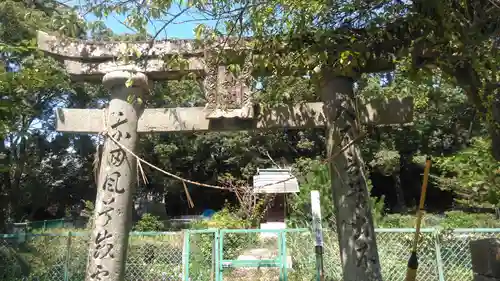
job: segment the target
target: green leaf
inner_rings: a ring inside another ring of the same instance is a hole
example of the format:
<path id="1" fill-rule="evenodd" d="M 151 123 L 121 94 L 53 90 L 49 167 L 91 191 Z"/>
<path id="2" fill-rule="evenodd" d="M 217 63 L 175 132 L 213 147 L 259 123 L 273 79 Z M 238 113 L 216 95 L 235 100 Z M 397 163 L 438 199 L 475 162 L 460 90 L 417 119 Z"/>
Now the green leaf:
<path id="1" fill-rule="evenodd" d="M 127 96 L 127 102 L 131 104 L 134 102 L 135 96 L 136 95 L 130 94 Z"/>
<path id="2" fill-rule="evenodd" d="M 199 24 L 194 28 L 195 38 L 199 40 L 202 38 L 203 31 L 204 32 L 206 28 L 207 27 L 203 24 Z"/>
<path id="3" fill-rule="evenodd" d="M 132 78 L 128 78 L 125 83 L 125 86 L 128 87 L 128 88 L 133 86 L 133 80 Z"/>

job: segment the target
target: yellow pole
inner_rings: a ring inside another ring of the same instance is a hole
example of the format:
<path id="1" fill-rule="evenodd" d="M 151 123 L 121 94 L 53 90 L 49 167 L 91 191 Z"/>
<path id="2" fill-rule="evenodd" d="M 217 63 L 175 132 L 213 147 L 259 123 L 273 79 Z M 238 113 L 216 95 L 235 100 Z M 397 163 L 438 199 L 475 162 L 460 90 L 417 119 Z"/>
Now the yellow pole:
<path id="1" fill-rule="evenodd" d="M 418 239 L 420 234 L 421 222 L 423 215 L 424 206 L 428 181 L 431 164 L 431 159 L 427 156 L 425 169 L 424 171 L 424 175 L 420 198 L 419 207 L 417 211 L 416 224 L 416 229 L 414 238 L 413 242 L 411 255 L 408 261 L 408 266 L 405 281 L 415 281 L 417 273 L 418 265 L 418 258 L 417 253 Z"/>

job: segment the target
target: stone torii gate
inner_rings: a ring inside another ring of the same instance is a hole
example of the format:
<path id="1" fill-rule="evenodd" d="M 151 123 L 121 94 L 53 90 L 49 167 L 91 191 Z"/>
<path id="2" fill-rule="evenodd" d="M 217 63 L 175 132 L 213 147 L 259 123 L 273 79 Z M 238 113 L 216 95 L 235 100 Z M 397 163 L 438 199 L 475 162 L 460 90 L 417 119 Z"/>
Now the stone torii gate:
<path id="1" fill-rule="evenodd" d="M 328 139 L 328 156 L 334 155 L 359 134 L 359 123 L 386 124 L 400 124 L 412 122 L 413 104 L 411 99 L 380 100 L 357 108 L 359 115 L 354 109 L 353 79 L 326 73 L 321 92 L 322 102 L 318 102 L 264 109 L 253 104 L 249 87 L 238 77 L 232 76 L 225 65 L 211 65 L 207 63 L 215 51 L 197 47 L 194 40 L 179 40 L 159 41 L 150 47 L 150 42 L 138 43 L 112 42 L 93 42 L 59 37 L 38 31 L 38 48 L 62 62 L 73 81 L 100 82 L 109 90 L 111 98 L 107 109 L 56 109 L 58 132 L 96 134 L 105 132 L 131 151 L 135 151 L 139 133 L 219 131 L 226 130 L 260 130 L 286 128 L 290 129 L 326 127 Z M 94 218 L 95 222 L 90 244 L 86 280 L 123 281 L 131 220 L 132 194 L 136 177 L 136 158 L 108 137 L 105 141 L 98 181 Z M 334 200 L 337 205 L 340 243 L 354 246 L 342 251 L 341 255 L 344 266 L 353 270 L 352 278 L 344 275 L 344 280 L 350 281 L 369 272 L 375 273 L 379 268 L 377 249 L 369 248 L 369 240 L 375 239 L 364 174 L 359 168 L 362 164 L 356 145 L 346 150 L 331 164 L 333 177 L 332 184 Z M 206 107 L 166 108 L 144 109 L 143 103 L 136 101 L 148 94 L 151 80 L 175 80 L 192 71 L 202 79 L 207 102 Z M 160 57 L 171 57 L 180 54 L 187 55 L 187 66 L 183 68 L 166 66 Z M 141 62 L 125 62 L 116 58 L 126 48 L 141 50 Z"/>

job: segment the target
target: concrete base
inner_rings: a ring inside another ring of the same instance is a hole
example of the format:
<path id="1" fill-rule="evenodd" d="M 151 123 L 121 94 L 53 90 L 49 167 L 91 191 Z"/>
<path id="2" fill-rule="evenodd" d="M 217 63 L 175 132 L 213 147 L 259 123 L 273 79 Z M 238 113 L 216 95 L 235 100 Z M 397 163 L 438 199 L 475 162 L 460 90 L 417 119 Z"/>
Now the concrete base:
<path id="1" fill-rule="evenodd" d="M 484 239 L 472 241 L 470 243 L 470 248 L 472 264 L 472 269 L 475 274 L 485 276 L 491 276 L 500 279 L 500 239 L 492 238 L 488 239 Z"/>
<path id="2" fill-rule="evenodd" d="M 500 281 L 500 279 L 498 278 L 487 277 L 482 275 L 475 274 L 474 279 L 473 277 L 473 281 Z"/>

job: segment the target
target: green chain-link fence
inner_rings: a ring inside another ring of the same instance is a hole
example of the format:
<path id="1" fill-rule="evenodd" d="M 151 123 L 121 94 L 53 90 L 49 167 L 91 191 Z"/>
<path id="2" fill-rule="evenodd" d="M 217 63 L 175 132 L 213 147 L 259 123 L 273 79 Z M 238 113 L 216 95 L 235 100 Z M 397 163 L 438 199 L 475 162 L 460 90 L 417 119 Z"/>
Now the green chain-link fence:
<path id="1" fill-rule="evenodd" d="M 225 233 L 223 249 L 219 249 L 220 230 L 190 230 L 182 232 L 154 232 L 131 233 L 125 279 L 129 281 L 215 281 L 218 267 L 217 262 L 221 250 L 224 259 L 235 259 L 252 255 L 260 250 L 262 255 L 276 256 L 277 242 L 270 237 L 266 240 L 259 237 L 259 233 Z M 83 233 L 66 233 L 64 234 L 12 234 L 0 235 L 0 280 L 16 281 L 20 280 L 39 281 L 83 281 L 87 257 L 87 235 Z M 468 243 L 472 240 L 489 237 L 500 237 L 500 229 L 458 229 L 447 231 L 432 229 L 423 229 L 419 251 L 419 281 L 459 281 L 472 279 L 471 264 Z M 393 281 L 404 280 L 406 265 L 414 229 L 377 229 L 377 238 L 380 258 L 384 279 Z M 308 230 L 304 229 L 286 230 L 286 254 L 292 263 L 287 271 L 288 281 L 304 281 L 315 280 L 314 238 Z M 335 232 L 324 232 L 324 256 L 326 280 L 341 281 L 341 270 L 338 245 Z M 264 275 L 257 276 L 244 269 L 230 269 L 221 273 L 223 281 L 258 280 L 277 280 L 277 271 L 269 268 Z M 269 274 L 276 276 L 270 279 Z"/>

